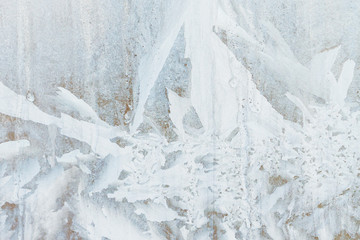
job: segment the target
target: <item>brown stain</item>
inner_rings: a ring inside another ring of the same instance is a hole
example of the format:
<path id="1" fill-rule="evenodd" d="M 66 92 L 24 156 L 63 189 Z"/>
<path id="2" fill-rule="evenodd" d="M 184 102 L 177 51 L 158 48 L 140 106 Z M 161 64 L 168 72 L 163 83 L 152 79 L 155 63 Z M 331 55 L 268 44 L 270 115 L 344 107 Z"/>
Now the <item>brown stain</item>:
<path id="1" fill-rule="evenodd" d="M 211 211 L 207 212 L 207 217 L 209 220 L 208 224 L 207 222 L 207 227 L 211 229 L 212 229 L 212 234 L 211 232 L 212 238 L 210 239 L 214 240 L 216 240 L 220 239 L 221 233 L 222 231 L 218 229 L 218 227 L 216 223 L 218 221 L 215 219 L 222 219 L 228 215 L 227 213 L 223 213 L 215 211 Z M 219 233 L 220 231 L 220 235 Z"/>
<path id="2" fill-rule="evenodd" d="M 72 229 L 73 225 L 73 216 L 74 215 L 70 214 L 67 219 L 67 222 L 65 226 L 64 225 L 66 235 L 66 239 L 69 240 L 83 240 L 83 238 L 78 234 L 80 233 L 76 232 Z"/>
<path id="3" fill-rule="evenodd" d="M 111 94 L 103 94 L 98 91 L 96 93 L 95 102 L 95 106 L 91 106 L 91 104 L 89 104 L 97 113 L 100 119 L 112 125 L 123 125 L 126 112 L 130 110 L 132 103 L 132 78 L 125 75 L 119 75 L 115 77 L 116 81 L 124 82 L 125 83 L 121 86 L 122 94 L 114 96 Z M 83 100 L 87 102 L 86 96 L 87 92 L 82 81 L 74 79 L 72 75 L 69 77 L 62 77 L 59 86 L 65 88 L 73 94 L 78 98 Z M 110 116 L 108 109 L 114 110 L 114 114 Z"/>
<path id="4" fill-rule="evenodd" d="M 350 188 L 348 188 L 344 190 L 340 195 L 341 196 L 348 192 L 349 190 L 350 192 Z"/>
<path id="5" fill-rule="evenodd" d="M 222 213 L 215 211 L 209 211 L 208 213 L 207 211 L 207 216 L 208 218 L 212 218 L 212 217 L 216 216 L 216 217 L 221 219 L 229 215 L 226 213 Z"/>
<path id="6" fill-rule="evenodd" d="M 325 206 L 323 205 L 325 204 L 321 203 L 316 206 L 319 208 L 323 208 Z"/>
<path id="7" fill-rule="evenodd" d="M 125 116 L 132 111 L 133 101 L 133 88 L 132 90 L 133 77 L 123 74 L 115 77 L 116 80 L 122 83 L 121 87 L 113 94 L 104 94 L 98 93 L 96 99 L 96 103 L 99 110 L 99 117 L 103 120 L 107 122 L 116 126 L 120 126 L 121 125 L 125 126 L 129 123 Z M 112 110 L 113 114 L 109 116 L 109 111 L 106 110 Z"/>
<path id="8" fill-rule="evenodd" d="M 290 225 L 299 217 L 296 215 L 294 215 L 292 216 L 286 220 L 285 224 L 287 225 L 291 224 Z"/>
<path id="9" fill-rule="evenodd" d="M 7 221 L 10 221 L 11 225 L 10 229 L 13 230 L 14 230 L 18 227 L 19 223 L 19 218 L 17 213 L 18 207 L 18 205 L 13 203 L 7 202 L 5 202 L 1 207 L 2 210 L 5 211 L 8 217 L 7 216 Z"/>
<path id="10" fill-rule="evenodd" d="M 165 121 L 158 121 L 158 123 L 160 127 L 163 132 L 167 132 L 165 131 L 170 127 L 169 122 Z"/>
<path id="11" fill-rule="evenodd" d="M 17 118 L 2 114 L 0 114 L 0 122 L 5 123 L 3 124 L 10 123 L 15 123 L 17 122 Z"/>
<path id="12" fill-rule="evenodd" d="M 161 134 L 165 136 L 168 141 L 176 140 L 176 135 L 172 128 L 171 123 L 171 119 L 170 121 L 169 117 L 166 117 L 166 119 L 154 119 L 154 124 L 155 124 L 157 129 L 161 132 Z"/>
<path id="13" fill-rule="evenodd" d="M 218 234 L 218 228 L 215 221 L 213 220 L 209 220 L 211 221 L 207 223 L 207 228 L 208 228 L 212 230 L 209 234 L 210 239 L 213 240 L 217 240 L 219 239 Z"/>
<path id="14" fill-rule="evenodd" d="M 19 225 L 18 217 L 17 215 L 14 219 L 13 224 L 12 224 L 10 229 L 13 230 L 15 230 Z"/>
<path id="15" fill-rule="evenodd" d="M 111 125 L 119 126 L 121 125 L 125 126 L 129 124 L 129 121 L 125 119 L 126 114 L 132 116 L 127 113 L 132 111 L 134 102 L 133 99 L 133 89 L 134 75 L 131 69 L 133 69 L 132 60 L 134 57 L 131 51 L 127 47 L 125 50 L 126 59 L 130 59 L 127 64 L 126 68 L 130 72 L 124 72 L 119 74 L 115 76 L 110 77 L 111 82 L 119 83 L 120 84 L 112 87 L 115 89 L 110 89 L 109 93 L 103 93 L 99 91 L 96 91 L 95 96 L 95 101 L 94 106 L 90 105 L 98 114 L 99 118 Z M 65 88 L 73 94 L 78 98 L 84 100 L 86 103 L 88 99 L 86 97 L 88 93 L 86 90 L 87 89 L 84 85 L 84 81 L 81 81 L 81 79 L 74 79 L 73 74 L 69 77 L 62 76 L 60 81 L 59 86 Z"/>
<path id="16" fill-rule="evenodd" d="M 264 239 L 272 239 L 267 232 L 265 226 L 263 226 L 262 225 L 260 234 L 263 238 Z"/>
<path id="17" fill-rule="evenodd" d="M 103 96 L 104 95 L 98 94 L 97 97 L 96 102 L 98 106 L 102 108 L 111 103 L 112 102 Z"/>
<path id="18" fill-rule="evenodd" d="M 167 204 L 169 208 L 170 208 L 176 211 L 177 213 L 178 211 L 179 216 L 187 216 L 188 212 L 188 210 L 187 209 L 183 209 L 179 207 L 173 205 L 173 204 L 170 199 L 167 198 L 166 201 Z M 162 186 L 166 188 L 170 186 L 167 185 L 164 185 Z"/>
<path id="19" fill-rule="evenodd" d="M 218 229 L 216 225 L 217 224 L 213 224 L 213 228 L 212 226 L 213 230 L 213 240 L 218 240 L 219 239 L 218 236 Z"/>
<path id="20" fill-rule="evenodd" d="M 276 175 L 272 176 L 269 179 L 269 183 L 274 186 L 278 187 L 283 185 L 287 183 L 288 181 L 288 180 L 279 175 L 275 176 Z"/>
<path id="21" fill-rule="evenodd" d="M 305 216 L 311 216 L 311 214 L 312 213 L 309 212 L 305 213 Z"/>
<path id="22" fill-rule="evenodd" d="M 172 240 L 173 233 L 170 227 L 166 224 L 164 224 L 164 230 L 165 236 L 167 240 Z"/>
<path id="23" fill-rule="evenodd" d="M 70 77 L 61 77 L 61 80 L 58 86 L 68 90 L 69 91 L 78 98 L 81 99 L 85 98 L 84 97 L 82 89 L 84 88 L 84 87 L 80 80 L 78 82 L 74 80 L 74 78 L 72 74 Z"/>
<path id="24" fill-rule="evenodd" d="M 9 131 L 7 134 L 7 139 L 11 140 L 9 141 L 14 141 L 15 139 L 15 132 L 13 131 Z"/>
<path id="25" fill-rule="evenodd" d="M 1 209 L 4 210 L 14 211 L 17 207 L 19 205 L 12 203 L 6 202 L 2 205 Z"/>
<path id="26" fill-rule="evenodd" d="M 334 238 L 334 240 L 360 240 L 360 235 L 358 234 L 356 234 L 356 235 L 352 237 L 346 230 L 342 230 L 341 232 L 337 234 Z"/>

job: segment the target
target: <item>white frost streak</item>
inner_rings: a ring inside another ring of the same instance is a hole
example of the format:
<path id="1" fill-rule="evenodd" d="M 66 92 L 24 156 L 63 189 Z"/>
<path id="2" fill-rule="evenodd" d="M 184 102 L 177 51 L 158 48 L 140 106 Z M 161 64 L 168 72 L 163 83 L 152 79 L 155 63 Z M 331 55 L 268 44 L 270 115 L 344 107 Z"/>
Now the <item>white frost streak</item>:
<path id="1" fill-rule="evenodd" d="M 61 134 L 69 137 L 74 138 L 80 141 L 88 143 L 91 147 L 93 151 L 103 157 L 111 153 L 117 156 L 121 154 L 121 148 L 117 144 L 113 143 L 107 138 L 102 135 L 103 133 L 101 130 L 102 127 L 100 126 L 83 121 L 76 120 L 65 114 L 61 114 L 61 125 L 59 125 Z"/>
<path id="2" fill-rule="evenodd" d="M 0 144 L 0 159 L 7 159 L 17 155 L 17 154 L 21 153 L 21 150 L 26 147 L 28 147 L 30 146 L 30 142 L 27 140 L 19 140 L 17 141 L 11 141 L 5 142 Z"/>
<path id="3" fill-rule="evenodd" d="M 303 118 L 304 120 L 307 119 L 312 119 L 312 118 L 311 114 L 307 108 L 300 99 L 293 95 L 289 93 L 286 93 L 287 98 L 291 101 L 301 110 L 303 114 Z"/>
<path id="4" fill-rule="evenodd" d="M 348 90 L 353 79 L 355 64 L 355 62 L 351 60 L 348 60 L 344 63 L 343 68 L 341 74 L 337 82 L 332 82 L 332 84 L 330 94 L 330 99 L 333 103 L 337 103 L 341 108 L 345 103 L 345 99 L 347 95 Z"/>
<path id="5" fill-rule="evenodd" d="M 167 93 L 169 101 L 170 107 L 170 113 L 169 115 L 171 119 L 178 131 L 178 135 L 180 136 L 184 136 L 185 132 L 184 131 L 183 122 L 183 118 L 184 116 L 187 112 L 191 105 L 189 99 L 180 97 L 176 93 L 169 89 L 167 89 Z"/>
<path id="6" fill-rule="evenodd" d="M 46 125 L 48 125 L 56 123 L 58 119 L 41 111 L 41 110 L 32 103 L 28 101 L 25 97 L 17 94 L 7 87 L 0 81 L 0 112 L 6 115 L 23 119 L 24 120 L 28 120 Z"/>
<path id="7" fill-rule="evenodd" d="M 216 5 L 216 1 L 212 0 L 208 1 L 205 0 L 191 1 L 191 11 L 185 23 L 185 28 L 186 50 L 185 55 L 191 59 L 192 66 L 191 77 L 191 102 L 197 113 L 206 132 L 214 128 L 215 123 L 212 117 L 214 116 L 213 111 L 214 100 L 213 98 L 214 88 L 213 83 L 214 67 L 213 60 L 216 59 L 213 52 L 212 40 L 214 39 L 213 27 Z"/>
<path id="8" fill-rule="evenodd" d="M 184 19 L 186 15 L 189 0 L 179 1 L 173 0 L 169 7 L 168 11 L 165 13 L 164 26 L 160 33 L 152 50 L 141 60 L 138 72 L 139 74 L 139 99 L 137 107 L 131 127 L 131 131 L 135 132 L 142 122 L 145 105 L 152 88 L 159 75 L 181 28 L 184 22 Z"/>
<path id="9" fill-rule="evenodd" d="M 310 73 L 310 80 L 312 80 L 308 82 L 308 88 L 313 90 L 315 95 L 324 99 L 329 100 L 330 91 L 330 87 L 331 83 L 336 82 L 335 77 L 331 71 L 331 69 L 335 61 L 337 56 L 340 49 L 340 46 L 334 48 L 317 54 L 313 58 L 311 62 Z"/>
<path id="10" fill-rule="evenodd" d="M 95 123 L 105 127 L 109 127 L 109 125 L 105 122 L 101 120 L 93 109 L 85 102 L 81 99 L 79 99 L 66 89 L 59 87 L 57 93 L 58 94 L 56 98 L 57 99 L 59 104 L 61 104 L 65 105 L 75 111 L 79 112 L 80 115 L 84 118 L 88 118 L 92 120 Z"/>
<path id="11" fill-rule="evenodd" d="M 25 97 L 17 94 L 0 82 L 0 112 L 7 115 L 25 120 L 27 120 L 46 125 L 50 125 L 52 124 L 60 128 L 61 134 L 78 140 L 86 143 L 90 145 L 93 151 L 103 157 L 109 154 L 113 154 L 115 156 L 121 155 L 122 151 L 120 147 L 110 141 L 109 138 L 117 136 L 117 130 L 82 121 L 77 120 L 65 114 L 62 114 L 60 119 L 43 112 L 31 102 L 27 101 Z"/>
<path id="12" fill-rule="evenodd" d="M 244 124 L 244 119 L 240 115 L 243 107 L 249 108 L 251 112 L 249 116 L 249 120 L 265 125 L 275 133 L 278 133 L 278 125 L 283 119 L 272 107 L 256 88 L 252 81 L 252 77 L 248 70 L 239 62 L 233 54 L 214 32 L 213 28 L 218 25 L 218 18 L 221 25 L 239 31 L 250 42 L 255 42 L 250 36 L 244 33 L 242 29 L 234 25 L 230 18 L 226 17 L 220 6 L 217 6 L 217 1 L 206 1 L 202 0 L 192 2 L 192 12 L 187 20 L 185 25 L 186 51 L 186 55 L 191 58 L 192 68 L 191 102 L 195 109 L 205 129 L 208 134 L 214 133 L 220 136 L 226 135 L 240 124 Z M 284 46 L 284 52 L 290 51 Z M 196 14 L 201 11 L 203 14 Z"/>

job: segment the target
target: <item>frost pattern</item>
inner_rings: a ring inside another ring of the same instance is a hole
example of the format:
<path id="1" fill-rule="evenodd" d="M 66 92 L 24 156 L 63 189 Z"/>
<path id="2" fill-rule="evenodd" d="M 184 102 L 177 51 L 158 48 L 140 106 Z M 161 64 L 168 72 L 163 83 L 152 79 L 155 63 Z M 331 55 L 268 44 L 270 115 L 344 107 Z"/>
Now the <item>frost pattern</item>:
<path id="1" fill-rule="evenodd" d="M 275 26 L 266 21 L 259 23 L 267 32 L 269 41 L 265 43 L 254 25 L 255 21 L 250 10 L 231 0 L 199 0 L 178 2 L 172 1 L 162 7 L 167 11 L 163 17 L 165 22 L 159 30 L 150 49 L 138 63 L 134 103 L 126 103 L 122 125 L 112 124 L 99 115 L 100 110 L 62 86 L 51 96 L 47 108 L 37 101 L 36 95 L 30 91 L 20 94 L 5 84 L 0 82 L 0 114 L 3 136 L 0 145 L 0 239 L 265 239 L 360 239 L 360 178 L 359 167 L 360 112 L 346 101 L 347 93 L 352 82 L 356 63 L 349 59 L 342 63 L 338 76 L 332 70 L 342 46 L 336 46 L 315 54 L 307 65 L 300 63 Z M 279 113 L 256 82 L 259 76 L 240 59 L 240 54 L 230 41 L 238 41 L 248 46 L 253 62 L 260 61 L 267 70 L 287 83 L 283 96 L 291 107 L 300 112 L 301 119 L 296 122 L 284 119 L 284 112 Z M 180 64 L 173 59 L 182 53 L 191 67 L 189 86 L 181 82 L 182 89 L 167 85 L 164 79 L 170 65 Z M 160 120 L 150 114 L 155 108 L 156 101 L 166 101 L 162 106 L 169 109 L 165 124 L 177 137 L 171 137 L 159 129 Z M 88 36 L 87 48 L 90 55 L 94 54 L 91 27 L 85 24 L 84 31 Z M 82 4 L 81 18 L 90 18 L 90 6 Z M 156 90 L 162 87 L 166 94 L 166 100 L 156 95 Z M 86 63 L 86 73 L 92 70 L 92 63 L 90 57 Z M 28 48 L 29 39 L 25 36 L 21 44 Z M 28 70 L 29 59 L 25 59 L 21 66 Z M 30 79 L 30 73 L 25 71 L 26 79 Z M 25 28 L 30 22 L 24 21 Z M 237 24 L 240 18 L 243 25 Z"/>

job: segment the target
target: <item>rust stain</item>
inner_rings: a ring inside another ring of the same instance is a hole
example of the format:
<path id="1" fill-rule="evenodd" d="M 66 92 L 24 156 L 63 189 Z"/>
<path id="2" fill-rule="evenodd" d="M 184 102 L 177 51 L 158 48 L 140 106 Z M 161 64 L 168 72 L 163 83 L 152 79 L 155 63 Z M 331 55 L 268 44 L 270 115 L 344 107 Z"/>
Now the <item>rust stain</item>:
<path id="1" fill-rule="evenodd" d="M 164 224 L 164 231 L 166 239 L 169 240 L 174 239 L 172 238 L 173 234 L 173 233 L 170 227 L 166 224 Z"/>
<path id="2" fill-rule="evenodd" d="M 6 202 L 2 205 L 1 209 L 6 210 L 14 211 L 17 207 L 19 205 L 12 203 Z"/>
<path id="3" fill-rule="evenodd" d="M 218 236 L 218 229 L 216 225 L 217 224 L 213 224 L 213 240 L 218 240 L 219 239 Z"/>
<path id="4" fill-rule="evenodd" d="M 342 230 L 341 232 L 334 237 L 334 240 L 358 240 L 360 239 L 360 235 L 358 234 L 356 234 L 356 235 L 352 237 L 346 230 Z"/>
<path id="5" fill-rule="evenodd" d="M 318 207 L 319 208 L 323 208 L 325 206 L 323 205 L 325 204 L 322 203 L 318 204 L 317 208 Z"/>
<path id="6" fill-rule="evenodd" d="M 278 187 L 283 185 L 287 183 L 288 181 L 288 180 L 284 178 L 279 175 L 277 176 L 271 176 L 269 179 L 269 183 L 274 186 Z"/>
<path id="7" fill-rule="evenodd" d="M 285 224 L 287 224 L 288 225 L 293 223 L 298 217 L 297 215 L 294 215 L 292 216 L 286 220 Z"/>
<path id="8" fill-rule="evenodd" d="M 69 240 L 83 240 L 83 238 L 79 235 L 80 234 L 72 229 L 73 225 L 73 215 L 69 215 L 67 221 L 66 226 L 65 224 L 66 239 Z"/>
<path id="9" fill-rule="evenodd" d="M 18 227 L 19 223 L 19 218 L 16 213 L 18 209 L 18 205 L 13 203 L 7 202 L 5 202 L 1 207 L 2 210 L 6 211 L 7 215 L 8 215 L 7 220 L 8 221 L 10 221 L 11 225 L 10 229 L 13 230 L 14 230 Z"/>
<path id="10" fill-rule="evenodd" d="M 14 141 L 16 139 L 15 136 L 15 132 L 13 131 L 9 131 L 7 134 L 7 139 L 11 140 L 9 141 Z"/>

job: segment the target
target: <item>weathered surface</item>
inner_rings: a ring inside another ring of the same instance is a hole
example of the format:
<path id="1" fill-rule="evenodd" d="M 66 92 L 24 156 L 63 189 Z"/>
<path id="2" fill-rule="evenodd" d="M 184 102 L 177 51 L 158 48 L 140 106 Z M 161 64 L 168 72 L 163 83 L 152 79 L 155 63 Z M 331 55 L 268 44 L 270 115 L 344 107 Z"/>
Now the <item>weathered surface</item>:
<path id="1" fill-rule="evenodd" d="M 296 0 L 253 1 L 247 0 L 134 0 L 118 0 L 92 1 L 83 0 L 19 1 L 2 0 L 0 7 L 0 239 L 295 239 L 359 239 L 360 137 L 359 107 L 360 97 L 360 2 L 349 0 L 318 1 Z"/>

